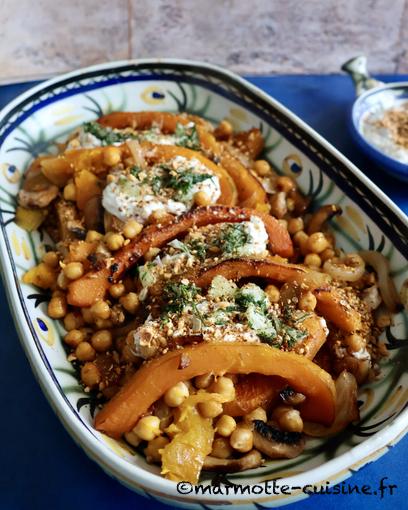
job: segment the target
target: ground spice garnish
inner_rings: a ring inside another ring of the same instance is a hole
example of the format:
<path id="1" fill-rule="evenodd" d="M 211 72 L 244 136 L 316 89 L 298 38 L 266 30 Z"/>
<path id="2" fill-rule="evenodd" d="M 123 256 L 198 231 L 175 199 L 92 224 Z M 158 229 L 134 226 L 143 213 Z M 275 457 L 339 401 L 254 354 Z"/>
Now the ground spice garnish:
<path id="1" fill-rule="evenodd" d="M 379 127 L 384 128 L 388 130 L 394 142 L 398 145 L 408 149 L 408 101 L 401 108 L 395 109 L 390 109 L 385 112 L 382 118 L 374 123 Z"/>

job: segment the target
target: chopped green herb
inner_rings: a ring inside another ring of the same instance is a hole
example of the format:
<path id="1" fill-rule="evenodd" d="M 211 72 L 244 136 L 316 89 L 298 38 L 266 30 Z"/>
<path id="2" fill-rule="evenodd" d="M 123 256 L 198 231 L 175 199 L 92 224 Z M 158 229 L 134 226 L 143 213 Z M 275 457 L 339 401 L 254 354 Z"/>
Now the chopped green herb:
<path id="1" fill-rule="evenodd" d="M 193 239 L 188 243 L 189 247 L 189 248 L 192 254 L 202 261 L 206 260 L 208 246 L 203 242 L 202 242 L 197 239 Z"/>
<path id="2" fill-rule="evenodd" d="M 170 175 L 166 181 L 166 186 L 176 190 L 179 196 L 186 196 L 192 189 L 194 185 L 202 182 L 213 177 L 211 174 L 203 173 L 195 173 L 187 171 L 178 172 L 174 175 Z"/>
<path id="3" fill-rule="evenodd" d="M 265 312 L 268 306 L 268 301 L 265 292 L 258 286 L 254 284 L 247 284 L 239 289 L 235 297 L 235 300 L 238 305 L 244 309 L 248 308 L 249 304 L 254 304 Z"/>
<path id="4" fill-rule="evenodd" d="M 224 253 L 235 254 L 239 249 L 250 241 L 250 236 L 244 224 L 236 223 L 238 224 L 229 224 L 222 229 L 219 237 L 216 242 L 217 245 Z"/>
<path id="5" fill-rule="evenodd" d="M 130 174 L 134 176 L 134 177 L 138 177 L 140 172 L 143 170 L 139 167 L 140 166 L 135 165 L 130 168 Z"/>
<path id="6" fill-rule="evenodd" d="M 195 308 L 194 300 L 200 289 L 191 283 L 186 284 L 179 282 L 168 282 L 164 288 L 164 297 L 166 304 L 163 310 L 164 314 L 176 313 L 182 313 L 185 307 L 189 305 Z"/>
<path id="7" fill-rule="evenodd" d="M 98 123 L 96 122 L 88 122 L 83 125 L 84 132 L 89 133 L 99 139 L 102 143 L 102 145 L 111 145 L 117 143 L 121 143 L 129 139 L 136 138 L 136 136 L 130 133 L 122 133 L 114 131 L 110 128 L 106 128 Z"/>
<path id="8" fill-rule="evenodd" d="M 200 150 L 201 146 L 197 131 L 195 125 L 189 126 L 184 125 L 177 122 L 175 133 L 176 145 L 185 147 L 194 150 Z"/>

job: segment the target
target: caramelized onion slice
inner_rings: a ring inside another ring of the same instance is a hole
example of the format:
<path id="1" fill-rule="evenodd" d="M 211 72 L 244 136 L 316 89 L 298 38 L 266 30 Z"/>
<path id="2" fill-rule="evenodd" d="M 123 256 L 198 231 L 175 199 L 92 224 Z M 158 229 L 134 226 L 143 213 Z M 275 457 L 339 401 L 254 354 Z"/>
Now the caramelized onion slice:
<path id="1" fill-rule="evenodd" d="M 352 254 L 348 254 L 340 258 L 334 258 L 326 261 L 323 266 L 323 270 L 333 278 L 336 280 L 341 281 L 354 282 L 359 280 L 364 275 L 365 269 L 365 263 L 362 257 L 359 254 L 353 253 Z"/>
<path id="2" fill-rule="evenodd" d="M 378 286 L 383 300 L 389 311 L 395 313 L 398 309 L 400 305 L 400 299 L 394 283 L 390 275 L 390 265 L 388 259 L 382 254 L 376 251 L 367 251 L 360 251 L 359 254 L 364 260 L 368 264 L 373 267 L 373 268 L 377 274 L 378 280 Z"/>

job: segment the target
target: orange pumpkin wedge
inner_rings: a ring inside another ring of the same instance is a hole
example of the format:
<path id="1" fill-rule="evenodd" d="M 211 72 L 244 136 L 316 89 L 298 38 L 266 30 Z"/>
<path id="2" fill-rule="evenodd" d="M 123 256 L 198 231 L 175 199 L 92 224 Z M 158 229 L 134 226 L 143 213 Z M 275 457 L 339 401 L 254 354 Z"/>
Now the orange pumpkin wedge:
<path id="1" fill-rule="evenodd" d="M 215 343 L 209 342 L 169 352 L 143 365 L 102 409 L 95 418 L 95 428 L 113 437 L 118 438 L 133 428 L 137 422 L 166 391 L 179 382 L 210 372 L 216 375 L 228 373 L 235 374 L 259 373 L 283 378 L 295 390 L 304 394 L 307 398 L 300 408 L 303 419 L 310 421 L 330 425 L 335 417 L 335 386 L 331 376 L 311 361 L 297 354 L 282 351 L 264 344 L 234 343 Z"/>
<path id="2" fill-rule="evenodd" d="M 224 413 L 234 417 L 246 415 L 258 407 L 268 408 L 278 397 L 280 392 L 285 386 L 285 380 L 278 377 L 264 375 L 257 373 L 251 373 L 241 377 L 239 381 L 235 384 L 235 400 L 227 402 L 223 405 Z"/>
<path id="3" fill-rule="evenodd" d="M 250 220 L 251 216 L 257 216 L 261 218 L 268 233 L 271 252 L 287 257 L 291 256 L 293 252 L 293 246 L 288 232 L 276 219 L 269 215 L 248 209 L 234 208 L 222 206 L 214 206 L 212 207 L 201 207 L 183 214 L 174 221 L 165 225 L 153 225 L 144 229 L 141 234 L 126 246 L 117 252 L 111 266 L 100 270 L 90 272 L 70 284 L 68 290 L 68 303 L 75 306 L 87 307 L 103 298 L 111 283 L 120 279 L 128 268 L 132 267 L 152 247 L 161 247 L 165 245 L 171 240 L 186 232 L 194 226 L 199 227 L 207 225 L 228 222 L 236 223 Z"/>
<path id="4" fill-rule="evenodd" d="M 311 270 L 299 265 L 286 263 L 277 262 L 271 258 L 263 259 L 253 259 L 238 258 L 226 260 L 208 267 L 203 267 L 192 280 L 198 287 L 208 287 L 215 276 L 221 275 L 230 280 L 237 281 L 243 278 L 250 277 L 257 277 L 284 283 L 289 282 L 303 283 L 312 288 L 316 288 L 327 283 L 328 279 L 327 275 Z"/>
<path id="5" fill-rule="evenodd" d="M 158 125 L 164 134 L 174 133 L 178 123 L 185 125 L 192 121 L 196 124 L 201 147 L 206 154 L 219 157 L 222 167 L 228 172 L 235 184 L 238 194 L 238 202 L 241 207 L 262 208 L 267 206 L 267 195 L 262 185 L 256 177 L 232 155 L 222 151 L 214 136 L 210 131 L 211 127 L 203 120 L 193 115 L 180 115 L 167 112 L 114 112 L 98 119 L 99 123 L 105 127 L 120 129 L 128 127 L 141 130 L 151 128 L 153 124 Z M 262 134 L 256 128 L 246 132 L 237 133 L 234 139 L 238 147 L 248 152 L 251 157 L 256 157 L 262 150 L 264 144 Z M 218 203 L 226 203 L 222 201 Z"/>
<path id="6" fill-rule="evenodd" d="M 359 330 L 361 327 L 361 317 L 358 311 L 352 308 L 349 302 L 335 289 L 325 290 L 327 289 L 317 289 L 315 293 L 317 304 L 316 308 L 317 312 L 330 321 L 341 330 L 350 333 Z"/>
<path id="7" fill-rule="evenodd" d="M 178 124 L 185 125 L 193 121 L 198 126 L 206 128 L 212 128 L 204 119 L 197 116 L 186 114 L 178 114 L 167 112 L 140 111 L 138 112 L 113 112 L 99 118 L 97 122 L 105 127 L 110 127 L 114 129 L 122 129 L 130 127 L 136 130 L 143 130 L 150 129 L 153 125 L 157 125 L 163 133 L 167 134 L 174 133 Z"/>

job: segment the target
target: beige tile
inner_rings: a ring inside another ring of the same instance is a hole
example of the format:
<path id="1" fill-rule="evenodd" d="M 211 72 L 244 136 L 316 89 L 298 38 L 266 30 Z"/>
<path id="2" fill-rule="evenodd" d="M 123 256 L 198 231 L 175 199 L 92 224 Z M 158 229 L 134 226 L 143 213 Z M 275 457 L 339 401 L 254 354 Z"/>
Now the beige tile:
<path id="1" fill-rule="evenodd" d="M 395 70 L 398 52 L 399 24 L 404 6 L 404 0 L 309 0 L 305 3 L 298 0 L 277 1 L 265 0 L 255 0 L 244 2 L 240 0 L 219 1 L 185 0 L 130 0 L 132 7 L 132 31 L 131 44 L 133 57 L 167 56 L 198 59 L 217 63 L 243 73 L 337 72 L 344 61 L 357 54 L 364 53 L 369 57 L 370 69 L 374 72 L 391 72 Z"/>
<path id="2" fill-rule="evenodd" d="M 108 60 L 128 58 L 128 0 L 72 0 L 68 1 L 56 0 L 0 0 L 0 78 L 59 73 L 68 70 Z"/>
<path id="3" fill-rule="evenodd" d="M 400 73 L 408 73 L 408 0 L 405 0 L 405 8 L 401 18 L 401 29 L 399 45 L 397 57 L 397 71 Z"/>

